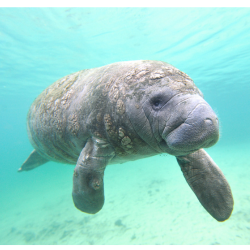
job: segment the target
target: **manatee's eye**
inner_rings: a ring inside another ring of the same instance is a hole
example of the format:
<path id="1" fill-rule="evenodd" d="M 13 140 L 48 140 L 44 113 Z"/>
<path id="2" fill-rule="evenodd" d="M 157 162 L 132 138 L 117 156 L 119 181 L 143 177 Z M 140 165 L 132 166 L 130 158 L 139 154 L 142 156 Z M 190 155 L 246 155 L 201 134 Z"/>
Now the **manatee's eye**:
<path id="1" fill-rule="evenodd" d="M 161 98 L 157 97 L 156 98 L 152 98 L 151 100 L 151 104 L 153 108 L 153 109 L 158 110 L 162 107 L 162 102 Z"/>
<path id="2" fill-rule="evenodd" d="M 160 105 L 160 101 L 159 100 L 155 100 L 153 103 L 154 106 L 157 107 Z"/>

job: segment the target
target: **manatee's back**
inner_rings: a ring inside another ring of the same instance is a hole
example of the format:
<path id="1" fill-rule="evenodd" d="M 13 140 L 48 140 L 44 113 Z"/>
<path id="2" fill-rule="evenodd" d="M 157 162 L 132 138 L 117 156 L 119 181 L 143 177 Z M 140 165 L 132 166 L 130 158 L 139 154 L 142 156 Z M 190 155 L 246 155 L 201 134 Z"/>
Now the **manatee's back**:
<path id="1" fill-rule="evenodd" d="M 28 134 L 31 144 L 40 155 L 46 159 L 49 160 L 75 164 L 83 147 L 88 139 L 97 130 L 96 125 L 97 123 L 95 119 L 99 116 L 96 112 L 103 113 L 109 98 L 108 94 L 113 85 L 113 81 L 120 73 L 121 63 L 116 63 L 101 67 L 84 70 L 71 74 L 60 79 L 51 85 L 40 94 L 35 100 L 31 106 L 27 118 L 27 126 Z M 98 122 L 103 134 L 102 124 Z"/>
<path id="2" fill-rule="evenodd" d="M 31 106 L 27 118 L 27 128 L 30 141 L 33 147 L 46 159 L 74 164 L 76 162 L 79 155 L 79 150 L 70 138 L 72 133 L 74 133 L 74 117 L 70 117 L 67 111 L 69 108 L 77 90 L 84 83 L 80 80 L 82 75 L 84 75 L 86 71 L 83 70 L 67 76 L 60 79 L 43 91 L 36 99 Z"/>

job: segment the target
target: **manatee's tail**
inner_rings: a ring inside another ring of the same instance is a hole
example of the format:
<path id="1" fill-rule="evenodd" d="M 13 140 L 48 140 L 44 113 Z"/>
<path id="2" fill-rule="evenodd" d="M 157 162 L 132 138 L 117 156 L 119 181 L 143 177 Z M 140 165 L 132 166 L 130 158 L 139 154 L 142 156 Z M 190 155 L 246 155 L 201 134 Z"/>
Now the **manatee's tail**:
<path id="1" fill-rule="evenodd" d="M 18 172 L 26 171 L 31 170 L 39 166 L 44 164 L 49 161 L 43 157 L 35 150 L 34 149 L 26 160 L 18 170 Z"/>

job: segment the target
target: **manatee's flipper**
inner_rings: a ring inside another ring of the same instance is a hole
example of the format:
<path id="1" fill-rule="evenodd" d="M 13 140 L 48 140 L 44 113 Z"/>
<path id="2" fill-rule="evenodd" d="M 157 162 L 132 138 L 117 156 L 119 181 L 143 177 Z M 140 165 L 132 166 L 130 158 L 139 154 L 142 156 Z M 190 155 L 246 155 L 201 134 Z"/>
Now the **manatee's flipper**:
<path id="1" fill-rule="evenodd" d="M 201 149 L 193 153 L 185 156 L 176 157 L 186 180 L 191 188 L 192 189 L 203 206 L 216 220 L 220 221 L 224 221 L 229 218 L 232 212 L 234 203 L 232 194 L 231 189 L 221 170 L 218 167 L 209 155 L 202 149 Z"/>
<path id="2" fill-rule="evenodd" d="M 73 188 L 72 195 L 75 206 L 80 210 L 87 213 L 94 214 L 98 212 L 102 207 L 104 203 L 104 187 L 103 182 L 104 172 L 105 168 L 109 162 L 114 156 L 114 150 L 106 141 L 94 138 L 90 138 L 81 152 L 74 170 L 73 179 Z"/>
<path id="3" fill-rule="evenodd" d="M 18 170 L 18 172 L 31 170 L 39 166 L 44 164 L 49 161 L 43 157 L 35 150 L 34 149 L 26 160 Z"/>

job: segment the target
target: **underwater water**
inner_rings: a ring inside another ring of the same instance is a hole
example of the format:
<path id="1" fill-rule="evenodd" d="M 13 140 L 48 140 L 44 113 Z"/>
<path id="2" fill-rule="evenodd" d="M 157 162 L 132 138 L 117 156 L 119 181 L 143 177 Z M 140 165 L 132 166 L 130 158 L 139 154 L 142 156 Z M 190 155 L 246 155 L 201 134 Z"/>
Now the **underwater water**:
<path id="1" fill-rule="evenodd" d="M 0 244 L 160 244 L 250 244 L 250 103 L 250 8 L 0 8 L 0 176 Z M 217 113 L 220 121 L 220 139 L 217 144 L 206 150 L 224 173 L 231 187 L 234 198 L 234 209 L 230 218 L 224 222 L 218 222 L 207 213 L 187 184 L 174 156 L 162 155 L 123 164 L 108 166 L 105 171 L 105 203 L 103 209 L 95 215 L 84 214 L 75 208 L 71 197 L 72 185 L 73 165 L 50 162 L 31 171 L 20 173 L 16 172 L 32 150 L 26 131 L 26 116 L 31 103 L 45 88 L 61 77 L 83 69 L 103 66 L 115 62 L 142 59 L 159 60 L 168 62 L 189 75 L 204 95 L 205 99 Z"/>

